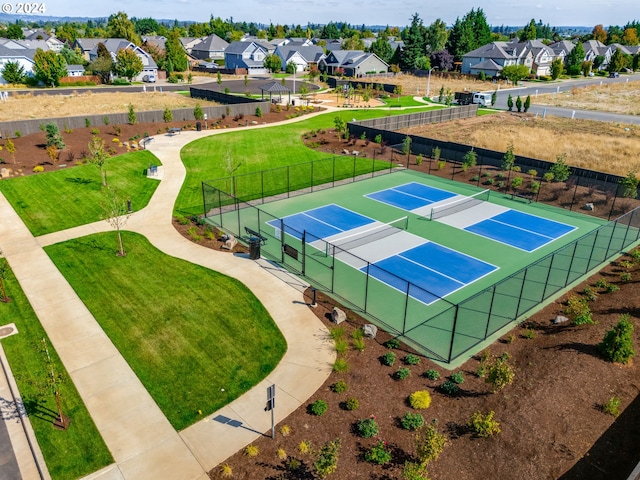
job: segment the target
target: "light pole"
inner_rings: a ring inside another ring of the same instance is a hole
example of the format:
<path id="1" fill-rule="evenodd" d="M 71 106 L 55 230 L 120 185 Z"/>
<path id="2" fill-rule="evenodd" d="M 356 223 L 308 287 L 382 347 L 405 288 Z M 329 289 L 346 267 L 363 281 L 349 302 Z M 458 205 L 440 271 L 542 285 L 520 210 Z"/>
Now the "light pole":
<path id="1" fill-rule="evenodd" d="M 437 67 L 433 67 L 429 69 L 428 74 L 428 82 L 427 87 L 426 96 L 429 97 L 430 91 L 430 79 L 432 70 L 437 69 L 439 68 Z"/>

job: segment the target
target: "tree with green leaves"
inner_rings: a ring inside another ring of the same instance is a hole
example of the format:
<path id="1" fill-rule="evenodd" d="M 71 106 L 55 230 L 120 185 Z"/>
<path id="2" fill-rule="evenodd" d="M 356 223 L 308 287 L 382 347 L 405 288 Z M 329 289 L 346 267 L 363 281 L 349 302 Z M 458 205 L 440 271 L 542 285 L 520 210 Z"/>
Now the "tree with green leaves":
<path id="1" fill-rule="evenodd" d="M 8 26 L 6 30 L 6 38 L 11 39 L 20 40 L 25 38 L 23 32 L 22 27 L 17 23 L 13 23 Z"/>
<path id="2" fill-rule="evenodd" d="M 103 210 L 104 214 L 104 220 L 116 231 L 118 244 L 117 255 L 122 257 L 126 256 L 122 238 L 121 231 L 126 225 L 132 213 L 130 212 L 126 203 L 117 193 L 115 190 L 107 187 L 104 190 Z"/>
<path id="3" fill-rule="evenodd" d="M 88 145 L 89 156 L 87 158 L 88 161 L 99 169 L 101 177 L 102 186 L 107 187 L 107 175 L 105 167 L 107 161 L 110 157 L 109 153 L 106 150 L 104 140 L 98 136 L 94 135 Z"/>
<path id="4" fill-rule="evenodd" d="M 167 107 L 166 107 L 163 112 L 163 119 L 165 123 L 168 123 L 172 121 L 173 119 L 172 110 Z"/>
<path id="5" fill-rule="evenodd" d="M 524 79 L 528 77 L 530 73 L 530 69 L 526 65 L 520 64 L 515 65 L 509 65 L 502 68 L 501 75 L 502 76 L 510 81 L 515 85 L 517 85 L 519 81 Z"/>
<path id="6" fill-rule="evenodd" d="M 265 56 L 264 61 L 264 65 L 271 73 L 275 73 L 280 72 L 282 67 L 282 63 L 281 59 L 278 55 L 274 54 L 270 54 Z"/>
<path id="7" fill-rule="evenodd" d="M 7 296 L 5 288 L 5 283 L 8 278 L 9 274 L 9 267 L 8 263 L 6 259 L 2 257 L 0 260 L 0 301 L 7 303 L 11 302 L 11 298 Z"/>
<path id="8" fill-rule="evenodd" d="M 22 67 L 18 61 L 7 61 L 2 69 L 1 74 L 3 78 L 7 83 L 12 84 L 20 84 L 24 82 L 25 78 L 25 74 L 24 67 Z"/>
<path id="9" fill-rule="evenodd" d="M 461 20 L 458 18 L 449 32 L 446 48 L 454 57 L 456 61 L 461 61 L 463 55 L 467 53 L 491 42 L 492 38 L 491 30 L 487 22 L 486 17 L 482 9 L 473 9 L 468 13 Z"/>
<path id="10" fill-rule="evenodd" d="M 390 45 L 386 37 L 380 35 L 371 45 L 369 49 L 370 52 L 375 54 L 381 59 L 388 64 L 393 54 L 393 50 Z"/>
<path id="11" fill-rule="evenodd" d="M 56 146 L 55 147 L 61 150 L 65 148 L 65 144 L 62 136 L 56 123 L 49 123 L 45 125 L 46 147 Z"/>
<path id="12" fill-rule="evenodd" d="M 63 57 L 57 53 L 51 50 L 45 51 L 38 48 L 34 56 L 34 64 L 33 69 L 37 80 L 41 81 L 47 86 L 58 86 L 60 78 L 67 74 L 67 68 L 66 63 Z"/>
<path id="13" fill-rule="evenodd" d="M 65 46 L 60 52 L 60 53 L 64 58 L 67 65 L 85 65 L 85 60 L 81 53 L 77 50 L 73 50 Z"/>
<path id="14" fill-rule="evenodd" d="M 580 75 L 582 68 L 582 63 L 584 62 L 586 54 L 583 46 L 581 42 L 578 42 L 576 45 L 567 56 L 566 65 L 567 73 L 570 75 Z"/>
<path id="15" fill-rule="evenodd" d="M 403 30 L 402 34 L 404 42 L 404 47 L 401 52 L 400 59 L 400 65 L 403 70 L 412 70 L 416 69 L 416 60 L 420 57 L 424 56 L 426 52 L 425 43 L 425 33 L 422 19 L 419 17 L 418 13 L 414 13 L 411 19 L 411 23 L 409 27 Z"/>
<path id="16" fill-rule="evenodd" d="M 144 66 L 139 56 L 131 49 L 120 49 L 116 55 L 116 61 L 113 68 L 115 73 L 120 76 L 125 77 L 130 81 L 143 70 Z"/>
<path id="17" fill-rule="evenodd" d="M 557 156 L 556 161 L 552 166 L 549 171 L 549 172 L 553 174 L 553 182 L 562 182 L 566 181 L 569 177 L 571 172 L 570 167 L 566 163 L 566 153 L 562 153 Z"/>
<path id="18" fill-rule="evenodd" d="M 469 168 L 476 166 L 477 162 L 477 154 L 473 148 L 471 150 L 467 151 L 463 157 L 462 168 L 463 171 L 465 171 Z"/>
<path id="19" fill-rule="evenodd" d="M 510 111 L 512 111 L 514 103 L 511 94 L 508 94 L 507 104 L 509 112 Z"/>
<path id="20" fill-rule="evenodd" d="M 294 74 L 295 73 L 297 68 L 296 64 L 292 61 L 291 61 L 287 63 L 285 69 L 286 73 L 290 74 Z"/>
<path id="21" fill-rule="evenodd" d="M 521 112 L 523 104 L 521 97 L 518 94 L 515 104 L 518 112 Z"/>
<path id="22" fill-rule="evenodd" d="M 128 109 L 128 118 L 129 124 L 133 125 L 137 122 L 137 117 L 133 104 L 129 104 Z"/>
<path id="23" fill-rule="evenodd" d="M 442 20 L 438 18 L 424 29 L 425 45 L 428 53 L 432 53 L 444 50 L 448 36 L 447 24 Z"/>
<path id="24" fill-rule="evenodd" d="M 501 167 L 504 170 L 508 170 L 508 171 L 512 170 L 515 164 L 516 158 L 514 152 L 514 147 L 513 142 L 509 142 L 507 149 L 503 157 Z"/>
<path id="25" fill-rule="evenodd" d="M 530 95 L 528 95 L 525 100 L 523 106 L 525 114 L 529 109 L 531 105 L 531 99 Z"/>
<path id="26" fill-rule="evenodd" d="M 165 44 L 165 49 L 167 62 L 171 62 L 172 71 L 183 72 L 187 70 L 188 66 L 188 61 L 186 53 L 179 39 L 180 37 L 180 33 L 178 29 L 175 28 L 168 32 Z"/>
<path id="27" fill-rule="evenodd" d="M 564 66 L 563 62 L 561 58 L 557 58 L 553 60 L 552 59 L 551 70 L 551 77 L 554 81 L 555 80 L 561 75 L 564 68 Z"/>
<path id="28" fill-rule="evenodd" d="M 627 175 L 620 180 L 620 184 L 623 188 L 623 197 L 627 198 L 636 199 L 638 191 L 638 187 L 640 180 L 637 175 L 637 170 L 634 168 L 627 173 Z"/>
<path id="29" fill-rule="evenodd" d="M 608 67 L 608 72 L 619 72 L 626 68 L 628 64 L 628 60 L 623 52 L 619 47 L 613 54 L 610 60 Z"/>
<path id="30" fill-rule="evenodd" d="M 12 138 L 7 138 L 5 145 L 6 150 L 9 152 L 12 157 L 13 162 L 14 164 L 16 163 L 15 154 L 16 150 L 15 143 L 10 139 Z"/>
<path id="31" fill-rule="evenodd" d="M 203 120 L 204 118 L 204 114 L 201 105 L 198 103 L 197 103 L 194 108 L 194 112 L 193 112 L 195 120 Z"/>
<path id="32" fill-rule="evenodd" d="M 131 20 L 130 20 L 125 12 L 121 11 L 110 16 L 107 23 L 107 31 L 110 38 L 124 38 L 136 45 L 140 45 L 141 41 L 140 37 L 136 32 L 135 26 Z"/>
<path id="33" fill-rule="evenodd" d="M 618 363 L 627 364 L 635 354 L 633 335 L 634 326 L 630 319 L 629 314 L 623 314 L 616 325 L 606 332 L 605 336 L 602 342 L 598 344 L 598 348 L 604 357 L 609 361 Z"/>
<path id="34" fill-rule="evenodd" d="M 132 20 L 134 24 L 136 33 L 140 35 L 151 35 L 156 34 L 160 28 L 158 22 L 154 19 L 150 17 L 141 18 L 140 19 L 134 18 Z"/>
<path id="35" fill-rule="evenodd" d="M 111 74 L 113 70 L 114 63 L 111 56 L 109 55 L 107 56 L 99 56 L 87 66 L 87 70 L 100 77 L 101 83 L 106 84 L 110 83 L 111 78 Z"/>
<path id="36" fill-rule="evenodd" d="M 522 31 L 519 38 L 520 42 L 525 42 L 531 40 L 535 40 L 538 38 L 537 35 L 536 23 L 534 19 L 531 19 L 530 22 Z"/>

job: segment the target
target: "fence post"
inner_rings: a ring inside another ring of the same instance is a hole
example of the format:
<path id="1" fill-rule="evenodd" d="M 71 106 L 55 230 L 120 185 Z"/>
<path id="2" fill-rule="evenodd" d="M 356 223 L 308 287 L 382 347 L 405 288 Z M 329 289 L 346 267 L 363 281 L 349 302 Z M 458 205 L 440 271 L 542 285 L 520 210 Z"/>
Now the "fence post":
<path id="1" fill-rule="evenodd" d="M 454 321 L 453 325 L 451 338 L 449 352 L 447 360 L 447 362 L 450 362 L 452 358 L 452 355 L 455 338 L 455 335 L 459 310 L 459 304 L 456 304 L 455 306 Z"/>

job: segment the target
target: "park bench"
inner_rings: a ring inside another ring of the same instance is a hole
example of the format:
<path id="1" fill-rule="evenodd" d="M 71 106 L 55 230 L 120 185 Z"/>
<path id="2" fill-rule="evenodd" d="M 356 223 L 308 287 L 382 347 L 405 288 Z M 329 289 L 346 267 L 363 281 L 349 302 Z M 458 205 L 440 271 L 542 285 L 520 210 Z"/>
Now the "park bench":
<path id="1" fill-rule="evenodd" d="M 168 129 L 168 133 L 169 135 L 173 135 L 181 133 L 181 130 L 183 129 L 176 127 Z"/>
<path id="2" fill-rule="evenodd" d="M 534 195 L 532 192 L 522 192 L 520 193 L 512 193 L 511 195 L 511 199 L 514 200 L 518 198 L 527 201 L 527 203 L 532 203 Z"/>
<path id="3" fill-rule="evenodd" d="M 267 238 L 262 235 L 258 232 L 250 228 L 245 226 L 245 231 L 249 236 L 254 237 L 259 239 L 261 243 L 261 245 L 265 245 L 267 241 Z"/>

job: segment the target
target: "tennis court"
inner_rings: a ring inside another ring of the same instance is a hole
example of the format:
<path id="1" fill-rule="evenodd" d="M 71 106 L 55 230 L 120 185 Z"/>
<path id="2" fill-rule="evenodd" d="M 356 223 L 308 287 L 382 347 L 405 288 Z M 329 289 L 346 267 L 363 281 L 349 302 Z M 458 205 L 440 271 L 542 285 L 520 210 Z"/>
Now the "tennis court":
<path id="1" fill-rule="evenodd" d="M 406 293 L 413 298 L 428 305 L 472 283 L 494 271 L 497 267 L 405 231 L 408 226 L 408 218 L 404 217 L 386 224 L 334 204 L 331 204 L 266 222 L 273 227 L 275 238 L 282 238 L 283 232 L 355 268 L 394 289 Z M 406 279 L 411 279 L 411 285 L 407 288 Z"/>
<path id="2" fill-rule="evenodd" d="M 432 358 L 448 362 L 467 354 L 489 337 L 536 309 L 541 303 L 604 262 L 640 236 L 640 219 L 631 215 L 615 222 L 536 203 L 526 204 L 500 192 L 486 192 L 473 186 L 411 171 L 398 171 L 288 198 L 266 199 L 258 206 L 248 204 L 216 189 L 207 197 L 207 206 L 217 202 L 221 206 L 209 210 L 208 221 L 238 236 L 255 231 L 262 235 L 262 255 L 297 274 L 388 331 L 401 336 L 410 345 Z"/>

